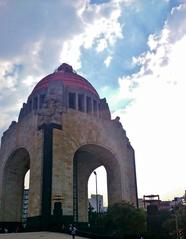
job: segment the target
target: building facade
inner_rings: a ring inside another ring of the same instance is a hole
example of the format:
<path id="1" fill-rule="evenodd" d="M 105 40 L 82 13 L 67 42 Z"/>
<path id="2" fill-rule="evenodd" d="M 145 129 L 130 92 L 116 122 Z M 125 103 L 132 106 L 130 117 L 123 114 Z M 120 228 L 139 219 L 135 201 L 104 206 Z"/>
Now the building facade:
<path id="1" fill-rule="evenodd" d="M 98 195 L 94 194 L 91 194 L 91 198 L 89 198 L 89 202 L 91 206 L 93 211 L 99 213 L 105 212 L 105 209 L 103 205 L 103 195 L 97 194 Z"/>

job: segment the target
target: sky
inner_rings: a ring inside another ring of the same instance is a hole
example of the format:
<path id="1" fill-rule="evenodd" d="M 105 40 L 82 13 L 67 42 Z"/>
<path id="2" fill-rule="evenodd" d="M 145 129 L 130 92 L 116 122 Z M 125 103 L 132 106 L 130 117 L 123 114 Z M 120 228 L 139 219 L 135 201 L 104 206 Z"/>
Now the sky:
<path id="1" fill-rule="evenodd" d="M 0 136 L 13 120 L 17 120 L 22 103 L 26 101 L 36 83 L 45 76 L 53 71 L 63 62 L 69 63 L 80 74 L 90 81 L 97 90 L 100 96 L 107 98 L 113 118 L 119 116 L 125 130 L 135 151 L 138 189 L 139 197 L 149 194 L 159 194 L 162 200 L 171 199 L 175 196 L 182 196 L 186 188 L 186 95 L 186 70 L 184 57 L 186 52 L 186 0 L 54 0 L 34 0 L 30 1 L 20 0 L 0 0 L 0 109 L 1 113 L 0 120 Z M 104 180 L 102 175 L 106 173 L 101 170 L 98 174 L 98 183 Z M 101 184 L 98 184 L 98 194 L 103 190 Z M 92 176 L 92 186 L 95 179 Z"/>

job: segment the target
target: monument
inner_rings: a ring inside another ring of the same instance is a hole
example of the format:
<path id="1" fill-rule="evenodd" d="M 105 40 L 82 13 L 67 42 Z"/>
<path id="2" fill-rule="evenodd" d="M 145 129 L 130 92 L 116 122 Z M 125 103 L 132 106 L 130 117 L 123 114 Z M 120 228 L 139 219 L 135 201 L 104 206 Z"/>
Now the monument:
<path id="1" fill-rule="evenodd" d="M 28 226 L 34 230 L 45 230 L 50 227 L 53 223 L 71 222 L 87 223 L 88 219 L 88 179 L 92 172 L 98 167 L 102 165 L 106 168 L 107 175 L 108 197 L 108 206 L 125 199 L 137 206 L 137 191 L 135 165 L 134 151 L 119 120 L 119 116 L 112 121 L 109 107 L 105 99 L 101 99 L 93 86 L 84 78 L 76 73 L 69 64 L 63 63 L 55 72 L 45 77 L 37 84 L 28 98 L 27 102 L 23 104 L 17 122 L 13 121 L 9 127 L 4 133 L 1 140 L 0 159 L 0 222 L 9 225 L 21 223 L 22 213 L 22 204 L 25 174 L 30 168 L 30 176 L 28 218 Z"/>

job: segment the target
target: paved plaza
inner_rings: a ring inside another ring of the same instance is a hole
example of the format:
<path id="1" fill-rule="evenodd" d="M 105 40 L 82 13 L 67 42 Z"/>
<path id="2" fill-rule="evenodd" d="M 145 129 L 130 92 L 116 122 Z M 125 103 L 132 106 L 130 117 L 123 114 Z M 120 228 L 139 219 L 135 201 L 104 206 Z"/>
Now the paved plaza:
<path id="1" fill-rule="evenodd" d="M 28 233 L 12 233 L 0 234 L 0 239 L 69 239 L 73 237 L 71 236 L 66 234 L 60 233 L 44 232 L 32 232 Z M 76 236 L 77 239 L 84 239 L 86 238 L 82 237 Z"/>

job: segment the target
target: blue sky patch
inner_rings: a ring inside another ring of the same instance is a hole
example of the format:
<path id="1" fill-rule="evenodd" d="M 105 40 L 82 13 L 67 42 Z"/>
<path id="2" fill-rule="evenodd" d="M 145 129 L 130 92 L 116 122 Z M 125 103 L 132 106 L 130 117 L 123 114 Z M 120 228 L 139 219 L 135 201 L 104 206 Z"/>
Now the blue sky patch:
<path id="1" fill-rule="evenodd" d="M 90 3 L 91 4 L 101 4 L 110 2 L 110 0 L 91 0 Z"/>

